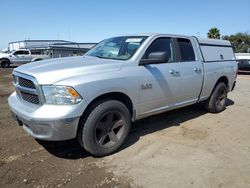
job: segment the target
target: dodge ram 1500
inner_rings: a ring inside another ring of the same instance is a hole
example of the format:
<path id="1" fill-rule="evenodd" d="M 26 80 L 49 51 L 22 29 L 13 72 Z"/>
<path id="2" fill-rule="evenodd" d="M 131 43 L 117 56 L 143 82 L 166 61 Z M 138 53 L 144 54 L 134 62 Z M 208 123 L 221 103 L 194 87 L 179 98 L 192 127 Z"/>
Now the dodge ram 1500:
<path id="1" fill-rule="evenodd" d="M 42 62 L 35 62 L 20 66 L 13 71 L 13 80 L 15 91 L 8 99 L 10 110 L 20 126 L 31 135 L 37 139 L 50 140 L 64 140 L 77 138 L 82 147 L 95 156 L 101 156 L 108 155 L 118 150 L 127 137 L 132 122 L 159 113 L 202 102 L 207 110 L 212 113 L 222 112 L 226 107 L 227 93 L 233 90 L 236 82 L 237 65 L 232 47 L 229 41 L 222 40 L 202 39 L 186 36 L 162 34 L 142 34 L 140 35 L 130 35 L 111 38 L 102 41 L 83 56 L 46 60 Z"/>

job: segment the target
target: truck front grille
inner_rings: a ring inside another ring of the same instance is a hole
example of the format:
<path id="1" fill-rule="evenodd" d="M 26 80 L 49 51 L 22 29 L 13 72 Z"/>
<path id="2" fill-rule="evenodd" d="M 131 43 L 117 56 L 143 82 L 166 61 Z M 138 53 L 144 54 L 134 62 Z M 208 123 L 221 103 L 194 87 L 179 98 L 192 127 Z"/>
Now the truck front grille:
<path id="1" fill-rule="evenodd" d="M 39 99 L 37 95 L 31 94 L 24 92 L 20 91 L 21 96 L 23 100 L 28 102 L 31 103 L 35 104 L 39 104 Z"/>
<path id="2" fill-rule="evenodd" d="M 38 105 L 40 104 L 39 91 L 38 92 L 39 87 L 37 85 L 37 88 L 35 82 L 36 82 L 35 78 L 25 75 L 14 73 L 13 76 L 13 81 L 15 89 L 19 98 L 26 102 Z"/>
<path id="3" fill-rule="evenodd" d="M 36 89 L 36 88 L 33 82 L 30 80 L 20 77 L 19 76 L 18 82 L 19 80 L 19 84 L 20 86 L 32 89 Z"/>

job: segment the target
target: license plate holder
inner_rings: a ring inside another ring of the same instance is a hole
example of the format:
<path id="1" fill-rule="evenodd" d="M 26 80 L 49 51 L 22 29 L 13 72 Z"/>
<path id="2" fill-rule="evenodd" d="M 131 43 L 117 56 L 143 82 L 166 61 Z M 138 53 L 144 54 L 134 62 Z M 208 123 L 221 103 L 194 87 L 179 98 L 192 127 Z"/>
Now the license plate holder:
<path id="1" fill-rule="evenodd" d="M 11 111 L 12 116 L 17 123 L 18 126 L 23 126 L 23 122 L 19 119 L 17 115 Z"/>

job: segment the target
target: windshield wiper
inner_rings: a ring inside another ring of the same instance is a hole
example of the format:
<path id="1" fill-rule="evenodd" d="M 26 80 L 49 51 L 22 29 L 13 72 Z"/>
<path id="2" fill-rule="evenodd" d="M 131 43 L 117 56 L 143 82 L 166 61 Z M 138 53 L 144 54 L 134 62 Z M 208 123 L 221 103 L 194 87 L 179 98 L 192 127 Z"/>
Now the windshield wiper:
<path id="1" fill-rule="evenodd" d="M 103 59 L 117 60 L 126 60 L 128 59 L 120 58 L 115 58 L 105 57 L 98 55 L 92 57 L 97 57 Z"/>
<path id="2" fill-rule="evenodd" d="M 94 56 L 99 58 L 106 59 L 110 59 L 112 58 L 105 57 L 98 55 Z"/>

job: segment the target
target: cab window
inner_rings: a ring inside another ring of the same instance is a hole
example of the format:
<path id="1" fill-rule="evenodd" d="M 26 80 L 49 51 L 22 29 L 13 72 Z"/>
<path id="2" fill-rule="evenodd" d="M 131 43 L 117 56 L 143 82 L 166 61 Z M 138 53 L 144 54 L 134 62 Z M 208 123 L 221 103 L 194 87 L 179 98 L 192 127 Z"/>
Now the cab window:
<path id="1" fill-rule="evenodd" d="M 23 51 L 21 50 L 14 52 L 14 55 L 23 55 Z"/>
<path id="2" fill-rule="evenodd" d="M 195 56 L 193 48 L 191 43 L 189 39 L 179 38 L 178 37 L 177 42 L 179 47 L 180 55 L 180 61 L 184 62 L 187 61 L 195 61 Z"/>
<path id="3" fill-rule="evenodd" d="M 159 38 L 155 40 L 148 48 L 145 53 L 143 57 L 143 59 L 148 59 L 148 55 L 153 52 L 167 52 L 167 53 L 169 57 L 168 63 L 169 62 L 173 62 L 174 60 L 174 51 L 173 42 L 171 38 Z"/>
<path id="4" fill-rule="evenodd" d="M 24 56 L 25 55 L 29 55 L 29 51 L 23 51 Z"/>

